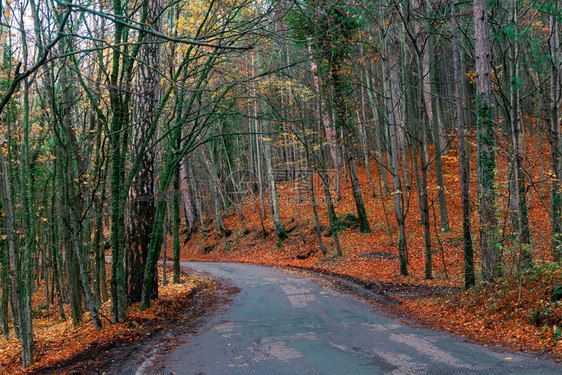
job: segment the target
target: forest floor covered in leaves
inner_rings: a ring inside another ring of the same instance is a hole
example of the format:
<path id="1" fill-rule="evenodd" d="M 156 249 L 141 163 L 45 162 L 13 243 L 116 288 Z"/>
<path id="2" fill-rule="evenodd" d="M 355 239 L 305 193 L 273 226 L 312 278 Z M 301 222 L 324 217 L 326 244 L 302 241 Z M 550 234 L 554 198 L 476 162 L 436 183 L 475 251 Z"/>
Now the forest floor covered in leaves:
<path id="1" fill-rule="evenodd" d="M 533 244 L 534 267 L 524 271 L 519 265 L 518 248 L 511 242 L 510 221 L 506 155 L 498 156 L 498 215 L 501 234 L 504 278 L 493 285 L 480 284 L 468 291 L 464 291 L 462 219 L 457 158 L 453 150 L 443 157 L 450 231 L 441 233 L 434 170 L 429 171 L 433 179 L 429 185 L 433 254 L 433 279 L 424 279 L 424 241 L 415 183 L 406 191 L 409 276 L 401 276 L 399 272 L 397 227 L 394 215 L 393 196 L 376 190 L 373 198 L 365 169 L 359 168 L 359 176 L 371 229 L 370 233 L 360 233 L 352 217 L 356 213 L 350 184 L 344 182 L 342 169 L 342 199 L 334 204 L 342 227 L 339 236 L 343 255 L 336 256 L 329 230 L 325 205 L 319 204 L 324 243 L 329 251 L 326 255 L 322 254 L 318 245 L 311 205 L 307 204 L 306 187 L 301 191 L 305 199 L 297 199 L 297 188 L 292 181 L 279 185 L 280 209 L 284 226 L 290 232 L 288 240 L 278 241 L 270 214 L 261 224 L 258 202 L 255 197 L 246 201 L 242 208 L 244 219 L 240 220 L 233 208 L 224 221 L 229 236 L 220 236 L 210 221 L 205 223 L 207 230 L 191 234 L 182 249 L 182 260 L 199 261 L 240 262 L 302 268 L 329 274 L 344 275 L 379 293 L 386 293 L 399 301 L 400 305 L 387 307 L 395 313 L 430 327 L 457 334 L 487 345 L 497 345 L 540 354 L 548 354 L 558 360 L 562 360 L 562 271 L 552 260 L 549 237 L 550 225 L 548 213 L 548 181 L 533 185 L 528 197 L 530 222 Z M 473 169 L 472 194 L 473 211 L 472 223 L 476 265 L 480 264 L 478 249 L 475 173 Z M 535 163 L 536 181 L 541 180 L 538 155 L 531 153 L 529 163 Z M 376 187 L 378 176 L 374 167 L 370 168 Z"/>
<path id="2" fill-rule="evenodd" d="M 207 309 L 199 303 L 201 292 L 209 297 L 216 286 L 215 281 L 209 277 L 198 275 L 189 275 L 182 273 L 180 283 L 162 286 L 162 272 L 160 271 L 159 299 L 154 301 L 153 305 L 145 311 L 140 311 L 136 302 L 127 311 L 126 321 L 112 325 L 109 320 L 111 314 L 109 300 L 103 304 L 100 312 L 103 317 L 104 329 L 97 332 L 88 313 L 85 313 L 80 323 L 73 327 L 69 307 L 65 305 L 66 320 L 61 320 L 56 306 L 51 305 L 47 308 L 44 299 L 44 290 L 38 289 L 34 294 L 34 298 L 35 364 L 22 372 L 21 365 L 21 351 L 20 342 L 13 337 L 9 340 L 0 339 L 0 374 L 98 374 L 100 369 L 109 368 L 118 356 L 130 354 L 131 350 L 152 337 L 160 335 L 167 329 L 175 329 L 176 325 L 186 326 Z"/>
<path id="3" fill-rule="evenodd" d="M 423 228 L 420 221 L 415 181 L 405 192 L 409 262 L 409 276 L 400 276 L 397 243 L 397 234 L 392 195 L 376 190 L 372 197 L 369 181 L 364 169 L 359 167 L 359 176 L 371 229 L 370 233 L 360 233 L 354 220 L 355 208 L 349 184 L 344 181 L 342 169 L 342 199 L 334 203 L 342 231 L 338 233 L 343 255 L 336 256 L 329 230 L 325 205 L 319 201 L 323 240 L 328 250 L 326 256 L 320 252 L 314 226 L 313 213 L 307 199 L 305 186 L 301 190 L 303 200 L 298 199 L 298 186 L 291 181 L 278 185 L 282 221 L 290 237 L 282 242 L 277 238 L 269 212 L 262 226 L 257 198 L 248 197 L 242 208 L 244 219 L 240 220 L 233 209 L 222 217 L 229 236 L 219 235 L 211 220 L 205 222 L 206 229 L 191 233 L 183 232 L 181 259 L 187 261 L 243 262 L 308 270 L 354 282 L 374 292 L 389 296 L 400 304 L 384 304 L 376 301 L 377 306 L 406 321 L 453 333 L 490 346 L 502 346 L 533 353 L 550 355 L 556 360 L 562 360 L 562 271 L 552 262 L 548 208 L 549 184 L 540 171 L 538 158 L 529 153 L 535 180 L 546 182 L 533 184 L 528 197 L 532 239 L 533 269 L 523 270 L 519 267 L 517 247 L 510 241 L 510 221 L 506 157 L 499 156 L 497 205 L 500 230 L 503 238 L 502 253 L 505 276 L 493 285 L 480 284 L 468 291 L 464 291 L 462 222 L 458 175 L 458 160 L 451 150 L 449 155 L 443 157 L 450 231 L 440 232 L 437 188 L 434 179 L 429 183 L 433 254 L 433 279 L 424 279 L 424 247 Z M 34 327 L 36 342 L 35 364 L 26 373 L 45 374 L 84 373 L 84 369 L 103 368 L 123 350 L 176 324 L 185 324 L 185 313 L 193 305 L 195 292 L 202 289 L 212 292 L 216 284 L 209 278 L 183 275 L 183 284 L 160 287 L 160 297 L 150 309 L 141 312 L 134 304 L 128 311 L 127 321 L 109 325 L 110 303 L 106 302 L 102 308 L 104 331 L 97 332 L 86 312 L 81 323 L 74 327 L 71 320 L 61 321 L 56 306 L 45 304 L 44 286 L 37 289 L 34 295 Z M 22 374 L 19 341 L 13 338 L 7 341 L 0 338 L 0 373 Z M 476 262 L 479 266 L 477 229 L 479 219 L 473 209 L 472 220 Z M 473 170 L 473 207 L 476 207 L 475 174 Z M 168 259 L 171 258 L 171 238 L 167 238 Z M 372 166 L 372 177 L 378 187 L 378 175 Z M 317 197 L 323 198 L 323 191 L 316 191 Z M 67 304 L 65 314 L 70 315 Z"/>

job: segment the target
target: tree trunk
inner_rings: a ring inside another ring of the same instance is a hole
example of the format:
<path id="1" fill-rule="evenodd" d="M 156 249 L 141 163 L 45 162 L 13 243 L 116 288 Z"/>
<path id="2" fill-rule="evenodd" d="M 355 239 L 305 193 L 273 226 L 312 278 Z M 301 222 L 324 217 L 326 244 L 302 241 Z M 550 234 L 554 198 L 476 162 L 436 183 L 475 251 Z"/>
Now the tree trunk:
<path id="1" fill-rule="evenodd" d="M 25 368 L 33 364 L 33 356 L 34 348 L 30 293 L 27 293 L 29 278 L 22 275 L 22 263 L 19 252 L 16 249 L 14 206 L 12 201 L 11 184 L 7 166 L 3 151 L 0 154 L 0 173 L 2 176 L 2 183 L 0 193 L 0 197 L 5 216 L 5 226 L 7 239 L 9 259 L 9 276 L 11 284 L 12 298 L 12 315 L 17 337 L 20 339 L 22 351 L 22 367 Z M 1 139 L 2 143 L 5 139 Z"/>
<path id="2" fill-rule="evenodd" d="M 183 159 L 180 165 L 180 192 L 182 197 L 183 209 L 189 229 L 189 230 L 193 230 L 196 224 L 196 214 L 195 209 L 193 203 L 193 199 L 192 186 L 189 179 L 188 168 L 185 161 Z"/>
<path id="3" fill-rule="evenodd" d="M 263 143 L 267 177 L 269 187 L 269 191 L 273 214 L 273 220 L 275 227 L 276 233 L 280 241 L 282 241 L 288 238 L 288 236 L 280 217 L 279 204 L 272 162 L 272 153 L 271 146 L 273 134 L 272 133 L 271 122 L 268 122 L 267 134 L 267 140 Z"/>
<path id="4" fill-rule="evenodd" d="M 471 220 L 470 216 L 471 212 L 470 201 L 470 162 L 469 150 L 466 141 L 465 135 L 467 131 L 465 126 L 463 109 L 462 105 L 463 99 L 461 78 L 460 57 L 456 26 L 456 7 L 454 0 L 450 0 L 451 16 L 451 26 L 454 73 L 456 116 L 456 128 L 458 143 L 459 164 L 460 174 L 463 226 L 464 252 L 464 278 L 465 288 L 467 289 L 475 285 L 474 262 L 473 245 L 471 229 Z"/>
<path id="5" fill-rule="evenodd" d="M 155 156 L 154 145 L 156 134 L 152 129 L 156 127 L 156 112 L 159 107 L 159 99 L 160 77 L 157 72 L 160 65 L 160 40 L 152 34 L 147 33 L 142 36 L 142 43 L 138 55 L 136 91 L 138 95 L 133 128 L 133 142 L 131 150 L 131 160 L 135 161 L 140 158 L 140 163 L 137 173 L 134 177 L 130 193 L 131 200 L 130 237 L 131 246 L 129 250 L 130 264 L 128 285 L 129 289 L 128 294 L 129 302 L 136 302 L 141 300 L 144 271 L 150 240 L 155 212 L 155 202 L 154 193 L 155 175 L 154 170 Z M 144 0 L 143 5 L 143 19 L 150 20 L 150 28 L 154 31 L 159 32 L 162 24 L 160 13 L 163 7 L 163 0 Z M 152 132 L 152 138 L 147 137 Z"/>
<path id="6" fill-rule="evenodd" d="M 110 286 L 111 310 L 111 318 L 114 323 L 124 321 L 127 307 L 127 296 L 125 272 L 123 261 L 124 257 L 123 253 L 124 229 L 125 224 L 124 217 L 124 199 L 123 188 L 125 164 L 124 153 L 124 141 L 126 136 L 124 131 L 128 117 L 126 105 L 121 90 L 123 83 L 119 80 L 121 65 L 122 52 L 125 30 L 124 26 L 120 23 L 115 23 L 114 43 L 109 91 L 112 116 L 109 135 L 111 166 L 111 180 L 110 184 L 111 196 L 111 236 L 112 268 Z M 113 0 L 113 12 L 116 18 L 123 18 L 123 8 L 121 0 Z"/>
<path id="7" fill-rule="evenodd" d="M 360 133 L 361 143 L 361 149 L 363 156 L 366 171 L 370 184 L 371 191 L 371 195 L 373 198 L 376 197 L 375 189 L 373 180 L 370 169 L 370 159 L 368 151 L 367 135 L 366 126 L 367 122 L 366 109 L 366 103 L 364 91 L 364 86 L 365 85 L 361 84 L 361 120 L 358 114 L 358 124 Z"/>
<path id="8" fill-rule="evenodd" d="M 215 219 L 215 225 L 218 233 L 222 236 L 226 236 L 227 231 L 224 226 L 221 213 L 221 200 L 222 194 L 221 185 L 221 181 L 219 177 L 218 165 L 213 161 L 213 156 L 206 143 L 200 146 L 204 163 L 211 179 L 211 184 L 210 188 L 211 192 L 211 199 L 213 200 L 213 204 Z"/>
<path id="9" fill-rule="evenodd" d="M 438 194 L 441 223 L 441 231 L 445 232 L 449 230 L 448 218 L 446 206 L 445 193 L 441 157 L 442 152 L 441 135 L 444 127 L 441 114 L 437 110 L 437 102 L 434 92 L 435 84 L 433 83 L 436 79 L 435 68 L 431 69 L 434 62 L 433 40 L 429 34 L 429 26 L 417 18 L 414 22 L 416 36 L 416 49 L 420 66 L 419 73 L 422 83 L 422 96 L 425 107 L 425 111 L 432 126 L 435 155 L 435 166 L 438 189 Z M 428 18 L 425 0 L 415 0 L 413 5 L 417 10 L 419 15 Z M 424 142 L 423 150 L 427 150 L 427 142 Z M 422 111 L 419 117 L 420 122 L 424 117 Z M 425 136 L 426 131 L 424 127 L 422 136 Z M 425 154 L 424 158 L 429 161 Z"/>
<path id="10" fill-rule="evenodd" d="M 363 234 L 370 231 L 369 223 L 366 213 L 356 169 L 355 158 L 355 153 L 353 147 L 353 142 L 351 136 L 351 127 L 347 119 L 348 113 L 345 102 L 343 86 L 340 75 L 340 68 L 337 62 L 332 62 L 331 73 L 334 90 L 334 99 L 337 119 L 342 129 L 343 135 L 343 143 L 347 152 L 346 158 L 349 172 L 349 176 L 352 186 L 352 192 L 356 207 L 360 230 Z"/>
<path id="11" fill-rule="evenodd" d="M 562 228 L 561 217 L 562 195 L 560 191 L 560 179 L 562 175 L 561 165 L 560 124 L 561 82 L 561 74 L 562 54 L 560 46 L 560 33 L 559 28 L 558 13 L 560 9 L 559 1 L 555 0 L 550 19 L 550 36 L 549 40 L 551 69 L 549 121 L 550 125 L 549 138 L 551 146 L 551 164 L 550 168 L 553 174 L 551 177 L 551 214 L 552 248 L 554 261 L 562 264 Z"/>
<path id="12" fill-rule="evenodd" d="M 520 86 L 519 77 L 519 43 L 517 7 L 517 0 L 511 0 L 510 9 L 510 13 L 511 22 L 514 28 L 515 36 L 510 45 L 510 58 L 511 60 L 510 73 L 511 80 L 510 85 L 510 116 L 513 155 L 514 181 L 513 193 L 516 209 L 517 218 L 516 220 L 518 236 L 518 240 L 520 249 L 519 256 L 519 262 L 522 267 L 527 268 L 532 265 L 532 259 L 530 251 L 530 244 L 531 244 L 528 213 L 528 208 L 526 200 L 526 192 L 524 168 L 524 156 L 523 137 L 520 117 L 519 116 Z"/>
<path id="13" fill-rule="evenodd" d="M 317 116 L 322 122 L 324 131 L 330 152 L 330 155 L 333 163 L 335 175 L 337 200 L 341 199 L 341 192 L 339 171 L 340 161 L 337 150 L 337 134 L 335 129 L 332 125 L 330 119 L 330 113 L 328 110 L 324 97 L 321 92 L 320 87 L 320 78 L 317 73 L 317 65 L 312 57 L 312 49 L 310 40 L 308 40 L 308 48 L 314 88 L 316 95 L 316 106 Z"/>
<path id="14" fill-rule="evenodd" d="M 9 275 L 9 258 L 4 249 L 0 249 L 0 280 L 2 288 L 2 291 L 0 299 L 0 322 L 2 333 L 5 341 L 9 339 L 10 328 L 9 323 L 10 323 L 9 308 L 9 300 L 11 292 L 11 285 Z M 1 226 L 4 228 L 4 225 Z"/>
<path id="15" fill-rule="evenodd" d="M 172 233 L 173 255 L 173 283 L 180 283 L 180 180 L 179 167 L 174 176 L 173 187 L 172 216 Z"/>
<path id="16" fill-rule="evenodd" d="M 318 205 L 316 199 L 314 183 L 314 172 L 311 165 L 309 145 L 305 139 L 306 164 L 308 171 L 309 185 L 310 193 L 310 197 L 314 218 L 315 228 L 318 244 L 320 248 L 323 255 L 327 255 L 327 250 L 324 244 L 322 237 L 322 227 L 319 220 L 318 211 Z"/>
<path id="17" fill-rule="evenodd" d="M 388 121 L 388 127 L 390 139 L 390 147 L 391 169 L 393 180 L 393 188 L 395 215 L 399 228 L 399 239 L 398 244 L 400 267 L 400 271 L 401 275 L 408 275 L 407 264 L 407 246 L 403 200 L 404 193 L 402 189 L 399 171 L 399 150 L 398 139 L 399 125 L 396 121 L 394 115 L 394 105 L 392 95 L 391 83 L 389 79 L 389 65 L 390 54 L 395 53 L 395 48 L 389 52 L 389 38 L 387 34 L 391 30 L 383 30 L 384 36 L 382 64 L 382 72 L 383 88 L 386 114 Z"/>
<path id="18" fill-rule="evenodd" d="M 57 139 L 61 144 L 62 159 L 65 166 L 64 178 L 63 197 L 65 203 L 64 207 L 68 210 L 66 225 L 70 234 L 70 245 L 77 264 L 77 273 L 86 306 L 90 314 L 96 329 L 101 331 L 102 325 L 94 300 L 89 272 L 88 259 L 84 253 L 83 223 L 82 219 L 84 207 L 84 177 L 85 168 L 81 150 L 79 149 L 76 135 L 72 125 L 75 121 L 71 106 L 74 101 L 74 92 L 69 80 L 67 68 L 63 65 L 60 72 L 61 79 L 63 106 L 62 118 L 60 122 L 61 133 Z M 63 38 L 60 46 L 70 48 L 68 38 Z M 74 175 L 76 169 L 78 172 Z"/>
<path id="19" fill-rule="evenodd" d="M 366 74 L 367 91 L 373 115 L 377 114 L 378 126 L 375 130 L 374 139 L 375 151 L 374 149 L 375 156 L 375 160 L 378 166 L 378 170 L 379 178 L 382 178 L 382 181 L 386 195 L 390 195 L 391 193 L 386 173 L 385 159 L 384 157 L 385 151 L 383 146 L 384 142 L 384 135 L 385 124 L 384 117 L 381 113 L 380 106 L 377 106 L 373 93 L 373 89 L 368 74 Z"/>
<path id="20" fill-rule="evenodd" d="M 420 95 L 418 96 L 419 100 L 418 111 L 418 122 L 420 126 L 418 137 L 419 137 L 420 150 L 419 155 L 420 161 L 421 179 L 418 188 L 421 222 L 424 230 L 425 254 L 425 279 L 432 279 L 432 253 L 430 229 L 430 223 L 428 197 L 427 186 L 427 178 L 428 162 L 423 151 L 427 143 L 427 132 L 424 113 L 423 97 L 423 93 L 425 89 L 425 84 L 423 79 L 419 79 L 419 87 Z M 418 55 L 419 69 L 420 78 L 425 65 L 422 62 L 423 56 Z"/>
<path id="21" fill-rule="evenodd" d="M 444 182 L 443 178 L 442 157 L 442 152 L 446 149 L 446 145 L 442 139 L 442 135 L 446 133 L 438 106 L 438 101 L 435 95 L 431 95 L 432 118 L 431 118 L 434 142 L 435 162 L 436 179 L 438 188 L 438 196 L 441 227 L 441 232 L 447 232 L 450 230 L 448 217 Z M 437 79 L 435 68 L 430 70 L 431 83 L 430 88 L 436 88 L 434 83 Z M 434 51 L 430 50 L 430 64 L 434 65 Z M 430 40 L 429 46 L 432 50 L 433 44 Z M 433 93 L 436 90 L 432 90 Z"/>
<path id="22" fill-rule="evenodd" d="M 475 61 L 477 77 L 477 108 L 478 168 L 478 192 L 479 204 L 480 240 L 483 280 L 492 281 L 501 276 L 501 257 L 498 239 L 495 203 L 495 170 L 496 166 L 495 153 L 495 125 L 493 117 L 491 70 L 491 60 L 490 31 L 488 21 L 488 7 L 487 0 L 474 0 L 473 11 L 475 32 L 474 36 L 475 42 Z"/>
<path id="23" fill-rule="evenodd" d="M 264 201 L 263 183 L 262 174 L 262 157 L 260 137 L 261 130 L 259 125 L 258 112 L 259 106 L 257 94 L 257 82 L 255 92 L 256 97 L 254 98 L 253 107 L 254 128 L 255 146 L 256 164 L 255 164 L 257 179 L 258 177 L 258 188 L 260 211 L 260 220 L 262 220 L 262 227 L 263 225 L 263 221 L 266 217 L 266 213 Z M 258 55 L 256 54 L 252 54 L 252 73 L 253 77 L 256 77 L 256 65 L 260 62 L 256 62 Z"/>

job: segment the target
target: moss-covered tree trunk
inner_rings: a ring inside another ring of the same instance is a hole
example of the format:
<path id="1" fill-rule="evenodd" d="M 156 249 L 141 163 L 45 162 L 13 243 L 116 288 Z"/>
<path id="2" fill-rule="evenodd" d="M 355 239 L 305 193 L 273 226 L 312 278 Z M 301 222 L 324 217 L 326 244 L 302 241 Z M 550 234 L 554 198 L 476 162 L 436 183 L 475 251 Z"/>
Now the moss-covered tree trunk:
<path id="1" fill-rule="evenodd" d="M 492 281 L 502 275 L 501 256 L 498 239 L 495 200 L 495 180 L 496 168 L 495 145 L 495 125 L 493 111 L 491 71 L 491 54 L 489 21 L 487 0 L 475 0 L 473 4 L 475 52 L 475 59 L 477 78 L 477 129 L 478 159 L 478 189 L 481 257 L 482 263 L 482 276 L 485 281 Z"/>
<path id="2" fill-rule="evenodd" d="M 123 189 L 125 165 L 124 152 L 124 145 L 127 110 L 120 88 L 121 83 L 119 79 L 122 59 L 122 45 L 125 29 L 123 25 L 115 22 L 114 41 L 110 79 L 109 93 L 112 116 L 108 138 L 110 147 L 111 169 L 110 185 L 111 197 L 110 207 L 111 211 L 111 244 L 112 268 L 110 284 L 111 316 L 113 322 L 120 322 L 124 320 L 127 307 L 127 295 L 124 262 L 124 241 L 125 237 L 124 230 L 125 225 L 124 214 L 124 193 Z M 123 18 L 123 6 L 121 0 L 113 0 L 113 12 L 117 18 Z"/>

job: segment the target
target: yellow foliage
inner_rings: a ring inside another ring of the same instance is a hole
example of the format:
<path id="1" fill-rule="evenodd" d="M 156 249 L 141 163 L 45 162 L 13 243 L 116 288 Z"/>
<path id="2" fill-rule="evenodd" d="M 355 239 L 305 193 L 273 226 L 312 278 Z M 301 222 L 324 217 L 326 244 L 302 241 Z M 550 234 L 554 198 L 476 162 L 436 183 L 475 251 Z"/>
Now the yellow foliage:
<path id="1" fill-rule="evenodd" d="M 285 80 L 272 76 L 259 81 L 259 95 L 268 96 L 274 94 L 274 93 L 300 99 L 300 101 L 307 102 L 311 100 L 315 94 L 307 87 L 298 82 L 290 80 Z"/>

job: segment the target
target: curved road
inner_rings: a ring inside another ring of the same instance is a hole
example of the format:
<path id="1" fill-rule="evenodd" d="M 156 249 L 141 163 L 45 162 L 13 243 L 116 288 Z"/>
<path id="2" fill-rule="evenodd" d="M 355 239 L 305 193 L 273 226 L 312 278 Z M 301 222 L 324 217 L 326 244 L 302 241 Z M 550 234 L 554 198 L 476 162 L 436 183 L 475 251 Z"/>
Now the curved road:
<path id="1" fill-rule="evenodd" d="M 156 370 L 159 374 L 268 374 L 460 374 L 562 374 L 562 367 L 549 360 L 536 359 L 533 355 L 518 353 L 493 351 L 485 347 L 464 342 L 460 338 L 426 329 L 408 327 L 395 320 L 379 315 L 373 307 L 346 294 L 335 291 L 301 276 L 271 268 L 242 264 L 185 263 L 181 265 L 210 273 L 215 276 L 227 279 L 242 290 L 233 299 L 232 303 L 209 318 L 195 335 L 180 337 L 180 345 L 149 358 L 135 373 L 149 374 Z"/>

